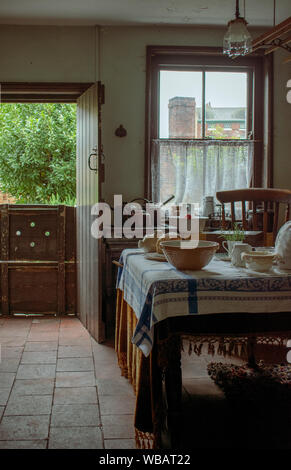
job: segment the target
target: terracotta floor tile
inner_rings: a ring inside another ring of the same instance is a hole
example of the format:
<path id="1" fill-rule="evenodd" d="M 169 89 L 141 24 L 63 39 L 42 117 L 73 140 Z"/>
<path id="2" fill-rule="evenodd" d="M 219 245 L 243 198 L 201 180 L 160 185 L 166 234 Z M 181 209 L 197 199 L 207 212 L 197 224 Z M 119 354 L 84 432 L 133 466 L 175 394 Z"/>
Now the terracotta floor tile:
<path id="1" fill-rule="evenodd" d="M 0 389 L 0 406 L 5 406 L 8 400 L 10 393 L 11 389 L 9 388 L 5 389 Z"/>
<path id="2" fill-rule="evenodd" d="M 67 320 L 61 321 L 60 326 L 60 331 L 80 328 L 81 322 L 77 319 L 73 321 L 69 319 L 65 319 Z"/>
<path id="3" fill-rule="evenodd" d="M 79 346 L 84 347 L 86 348 L 91 346 L 91 344 L 90 339 L 86 337 L 82 338 L 68 337 L 62 338 L 62 336 L 59 340 L 59 345 L 62 346 Z"/>
<path id="4" fill-rule="evenodd" d="M 2 357 L 2 359 L 0 363 L 0 372 L 7 372 L 16 373 L 19 365 L 20 359 L 20 357 L 16 359 L 17 358 L 6 358 Z"/>
<path id="5" fill-rule="evenodd" d="M 0 372 L 0 389 L 5 388 L 11 388 L 13 384 L 15 377 L 16 374 L 15 373 L 5 372 Z"/>
<path id="6" fill-rule="evenodd" d="M 94 360 L 96 364 L 101 363 L 99 364 L 112 363 L 117 363 L 116 353 L 113 349 L 109 348 L 105 348 L 104 350 L 96 350 L 93 346 L 92 350 L 93 349 Z"/>
<path id="7" fill-rule="evenodd" d="M 24 352 L 21 359 L 21 364 L 56 364 L 57 352 L 58 351 L 44 351 L 40 352 L 32 351 L 30 352 Z"/>
<path id="8" fill-rule="evenodd" d="M 15 395 L 11 395 L 6 407 L 5 416 L 10 416 L 15 415 L 20 416 L 47 415 L 51 413 L 52 401 L 52 396 L 27 396 Z"/>
<path id="9" fill-rule="evenodd" d="M 24 352 L 31 352 L 35 351 L 36 352 L 49 351 L 53 351 L 57 350 L 58 346 L 58 342 L 56 341 L 47 341 L 41 342 L 35 341 L 37 342 L 31 342 L 29 341 L 28 343 L 27 341 L 24 350 Z"/>
<path id="10" fill-rule="evenodd" d="M 86 329 L 84 328 L 76 328 L 72 329 L 60 329 L 59 334 L 60 338 L 65 337 L 66 337 L 85 338 L 90 339 L 90 335 Z"/>
<path id="11" fill-rule="evenodd" d="M 47 439 L 48 435 L 49 423 L 49 415 L 43 415 L 41 416 L 11 416 L 3 417 L 0 426 L 0 440 L 27 440 L 38 440 Z"/>
<path id="12" fill-rule="evenodd" d="M 134 439 L 135 432 L 134 427 L 134 415 L 133 414 L 129 415 L 102 415 L 102 425 L 103 429 L 104 439 Z"/>
<path id="13" fill-rule="evenodd" d="M 55 369 L 59 372 L 64 371 L 93 371 L 94 369 L 93 359 L 89 357 L 87 358 L 62 358 L 58 359 L 57 364 L 57 368 Z"/>
<path id="14" fill-rule="evenodd" d="M 103 445 L 102 434 L 100 428 L 96 427 L 62 427 L 56 428 L 52 427 L 50 431 L 49 445 L 49 449 L 103 449 Z"/>
<path id="15" fill-rule="evenodd" d="M 105 449 L 136 449 L 136 444 L 134 439 L 105 439 L 104 442 Z"/>
<path id="16" fill-rule="evenodd" d="M 56 387 L 87 387 L 96 386 L 96 381 L 94 372 L 56 372 Z"/>
<path id="17" fill-rule="evenodd" d="M 113 379 L 111 378 L 97 378 L 97 387 L 99 395 L 127 395 L 134 398 L 134 393 L 133 388 L 129 381 L 123 377 L 117 377 Z"/>
<path id="18" fill-rule="evenodd" d="M 25 344 L 25 338 L 19 337 L 18 338 L 12 337 L 14 338 L 8 337 L 1 337 L 0 335 L 0 343 L 2 346 L 3 347 L 23 347 Z"/>
<path id="19" fill-rule="evenodd" d="M 40 327 L 32 327 L 30 330 L 30 335 L 28 336 L 32 337 L 40 335 L 41 337 L 44 336 L 49 336 L 53 335 L 55 336 L 59 335 L 59 328 L 54 326 L 55 327 L 44 327 L 46 328 Z"/>
<path id="20" fill-rule="evenodd" d="M 2 358 L 13 359 L 13 358 L 17 359 L 21 357 L 23 351 L 23 347 L 5 347 L 5 346 L 1 348 L 1 352 L 2 360 L 4 359 Z"/>
<path id="21" fill-rule="evenodd" d="M 54 405 L 69 404 L 97 404 L 97 396 L 96 387 L 81 387 L 79 388 L 56 388 L 54 394 Z"/>
<path id="22" fill-rule="evenodd" d="M 38 440 L 32 441 L 27 440 L 23 441 L 19 440 L 12 440 L 10 441 L 0 441 L 0 449 L 46 449 L 47 447 L 47 440 Z"/>
<path id="23" fill-rule="evenodd" d="M 32 323 L 32 325 L 39 324 L 60 324 L 61 322 L 61 318 L 59 317 L 51 317 L 49 316 L 47 317 L 44 316 L 40 318 L 33 318 Z"/>
<path id="24" fill-rule="evenodd" d="M 54 405 L 52 409 L 51 424 L 52 427 L 77 426 L 96 426 L 100 425 L 100 418 L 99 413 L 98 406 L 93 404 L 76 404 L 72 405 Z"/>
<path id="25" fill-rule="evenodd" d="M 29 329 L 20 328 L 16 328 L 15 327 L 11 328 L 1 328 L 0 331 L 1 338 L 11 338 L 9 339 L 18 338 L 24 338 L 24 340 L 27 336 L 29 332 Z"/>
<path id="26" fill-rule="evenodd" d="M 39 378 L 37 379 L 16 380 L 13 387 L 12 394 L 19 395 L 52 395 L 54 387 L 54 379 L 44 378 Z"/>
<path id="27" fill-rule="evenodd" d="M 96 377 L 99 379 L 114 379 L 120 377 L 121 375 L 120 369 L 117 364 L 107 363 L 108 364 L 104 364 L 98 363 L 100 364 L 95 364 L 95 369 Z"/>
<path id="28" fill-rule="evenodd" d="M 54 365 L 46 365 L 48 364 L 40 365 L 36 365 L 20 364 L 17 374 L 16 378 L 19 379 L 27 379 L 48 378 L 54 378 L 55 376 L 55 372 L 56 366 Z"/>
<path id="29" fill-rule="evenodd" d="M 38 342 L 42 342 L 42 341 L 46 342 L 53 341 L 57 341 L 58 339 L 58 333 L 53 333 L 33 332 L 28 335 L 27 340 L 33 342 L 33 341 Z"/>
<path id="30" fill-rule="evenodd" d="M 77 346 L 59 346 L 58 351 L 58 358 L 70 358 L 70 357 L 74 358 L 91 357 L 92 355 L 92 351 L 90 346 L 85 347 Z"/>
<path id="31" fill-rule="evenodd" d="M 105 415 L 131 414 L 133 414 L 135 409 L 135 398 L 123 395 L 115 396 L 110 396 L 99 396 L 100 411 L 102 416 Z"/>
<path id="32" fill-rule="evenodd" d="M 36 323 L 32 322 L 31 326 L 31 330 L 38 330 L 49 331 L 55 329 L 59 329 L 60 327 L 60 321 L 53 321 L 39 320 L 39 323 Z"/>

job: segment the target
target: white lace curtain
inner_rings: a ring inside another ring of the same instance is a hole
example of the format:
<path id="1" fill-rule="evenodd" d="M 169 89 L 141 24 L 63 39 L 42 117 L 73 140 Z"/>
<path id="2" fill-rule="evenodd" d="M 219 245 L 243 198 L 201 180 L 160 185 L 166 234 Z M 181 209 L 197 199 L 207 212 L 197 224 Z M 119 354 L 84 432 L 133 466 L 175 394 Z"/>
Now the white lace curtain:
<path id="1" fill-rule="evenodd" d="M 173 194 L 176 195 L 173 204 L 197 202 L 201 205 L 205 196 L 215 196 L 217 191 L 249 187 L 252 175 L 253 161 L 253 142 L 235 140 L 231 141 L 215 140 L 206 140 L 202 141 L 194 140 L 153 140 L 152 145 L 151 157 L 152 161 L 152 179 L 153 197 L 156 202 L 164 201 Z"/>

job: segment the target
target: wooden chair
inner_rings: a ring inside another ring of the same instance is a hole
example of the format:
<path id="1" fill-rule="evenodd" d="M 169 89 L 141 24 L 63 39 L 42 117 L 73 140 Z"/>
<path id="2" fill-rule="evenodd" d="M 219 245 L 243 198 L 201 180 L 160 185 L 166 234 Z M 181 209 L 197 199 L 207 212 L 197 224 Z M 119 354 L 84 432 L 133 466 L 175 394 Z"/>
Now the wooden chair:
<path id="1" fill-rule="evenodd" d="M 243 230 L 249 230 L 248 209 L 252 209 L 252 230 L 263 230 L 264 234 L 264 239 L 265 245 L 273 245 L 278 231 L 280 204 L 285 204 L 285 213 L 284 222 L 290 220 L 291 214 L 291 190 L 255 188 L 249 189 L 242 189 L 222 191 L 216 193 L 217 200 L 222 203 L 222 229 L 226 229 L 225 203 L 231 203 L 231 219 L 232 225 L 236 222 L 241 222 Z M 241 202 L 241 220 L 236 219 L 235 210 L 235 202 Z M 272 220 L 271 233 L 268 229 L 271 213 L 273 218 Z M 259 217 L 263 217 L 261 227 L 259 225 Z M 247 201 L 249 205 L 247 209 L 246 205 Z"/>

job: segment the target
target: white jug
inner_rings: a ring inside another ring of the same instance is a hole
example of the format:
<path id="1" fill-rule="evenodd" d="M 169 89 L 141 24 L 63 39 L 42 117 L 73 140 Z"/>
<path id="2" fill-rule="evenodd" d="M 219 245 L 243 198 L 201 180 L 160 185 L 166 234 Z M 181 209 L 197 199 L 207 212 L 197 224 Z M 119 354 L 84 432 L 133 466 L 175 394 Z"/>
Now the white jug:
<path id="1" fill-rule="evenodd" d="M 277 255 L 277 264 L 280 269 L 287 270 L 291 270 L 291 221 L 288 221 L 281 227 L 277 235 L 275 243 L 275 252 Z"/>
<path id="2" fill-rule="evenodd" d="M 252 251 L 252 247 L 249 244 L 240 242 L 236 242 L 232 249 L 231 256 L 231 263 L 235 266 L 241 267 L 245 267 L 245 262 L 241 257 L 242 253 L 248 252 Z"/>

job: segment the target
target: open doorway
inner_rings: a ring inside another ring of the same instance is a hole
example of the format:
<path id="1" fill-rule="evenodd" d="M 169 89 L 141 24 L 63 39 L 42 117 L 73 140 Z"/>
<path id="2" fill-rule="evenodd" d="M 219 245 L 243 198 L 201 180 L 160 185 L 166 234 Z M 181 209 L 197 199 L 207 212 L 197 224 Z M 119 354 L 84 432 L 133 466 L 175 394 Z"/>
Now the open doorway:
<path id="1" fill-rule="evenodd" d="M 98 201 L 100 189 L 98 172 L 100 157 L 98 145 L 100 141 L 100 127 L 99 84 L 29 83 L 7 83 L 1 85 L 2 113 L 1 123 L 3 140 L 0 149 L 2 156 L 0 163 L 0 190 L 14 198 L 13 205 L 1 205 L 1 314 L 13 314 L 20 310 L 37 312 L 49 299 L 48 313 L 63 314 L 74 304 L 74 311 L 95 338 L 100 341 L 103 336 L 103 327 L 100 313 L 99 262 L 99 242 L 91 238 L 91 206 Z M 79 299 L 77 303 L 68 301 L 70 292 Z M 16 269 L 23 273 L 24 279 L 12 275 Z M 77 272 L 77 283 L 71 270 L 73 264 Z M 35 293 L 37 298 L 32 307 L 29 303 Z M 91 164 L 95 157 L 96 165 L 93 169 Z M 88 165 L 88 155 L 94 156 Z M 16 291 L 18 296 L 13 305 Z M 40 282 L 40 269 L 43 275 Z"/>

